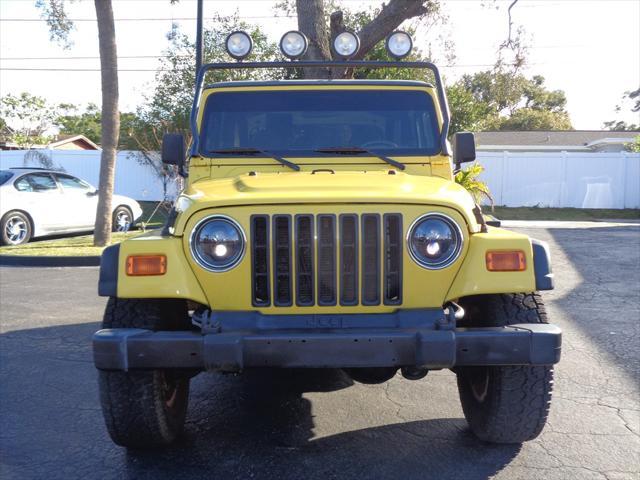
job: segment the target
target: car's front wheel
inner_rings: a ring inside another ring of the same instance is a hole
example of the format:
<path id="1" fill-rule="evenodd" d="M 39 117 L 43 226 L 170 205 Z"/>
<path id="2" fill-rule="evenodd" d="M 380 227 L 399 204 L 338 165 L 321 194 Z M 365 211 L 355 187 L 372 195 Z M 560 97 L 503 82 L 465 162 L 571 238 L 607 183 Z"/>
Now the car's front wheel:
<path id="1" fill-rule="evenodd" d="M 11 211 L 4 215 L 0 221 L 0 230 L 1 228 L 0 240 L 3 245 L 18 245 L 26 243 L 29 241 L 32 235 L 32 226 L 29 218 L 23 213 L 19 211 Z"/>
<path id="2" fill-rule="evenodd" d="M 521 443 L 537 437 L 541 432 L 546 422 L 549 410 L 553 385 L 553 366 L 517 366 L 494 366 L 462 367 L 456 369 L 458 388 L 464 414 L 473 433 L 482 440 L 494 443 Z M 520 323 L 547 323 L 546 313 L 540 295 L 536 293 L 528 294 L 506 294 L 477 296 L 461 302 L 467 313 L 465 317 L 465 325 L 482 327 L 499 326 Z"/>
<path id="3" fill-rule="evenodd" d="M 131 227 L 133 223 L 133 216 L 132 212 L 128 207 L 124 206 L 120 206 L 115 209 L 113 214 L 112 231 L 117 232 L 127 232 Z"/>
<path id="4" fill-rule="evenodd" d="M 188 373 L 173 369 L 133 371 L 99 371 L 100 400 L 107 428 L 112 440 L 118 445 L 134 448 L 143 448 L 170 444 L 182 433 L 187 409 L 190 377 Z M 188 328 L 188 314 L 185 301 L 166 299 L 124 299 L 110 298 L 105 311 L 102 328 L 140 328 L 154 330 L 176 330 Z"/>

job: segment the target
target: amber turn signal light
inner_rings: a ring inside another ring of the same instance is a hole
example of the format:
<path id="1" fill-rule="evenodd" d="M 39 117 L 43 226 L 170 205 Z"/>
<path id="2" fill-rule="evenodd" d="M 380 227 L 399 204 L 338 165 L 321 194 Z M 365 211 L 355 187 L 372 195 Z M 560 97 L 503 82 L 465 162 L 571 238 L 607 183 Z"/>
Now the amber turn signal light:
<path id="1" fill-rule="evenodd" d="M 165 255 L 135 255 L 131 256 L 128 256 L 126 262 L 126 273 L 130 276 L 140 276 L 163 275 L 166 273 L 167 261 Z"/>
<path id="2" fill-rule="evenodd" d="M 526 258 L 523 251 L 488 251 L 486 254 L 486 266 L 488 271 L 522 271 L 526 270 Z"/>

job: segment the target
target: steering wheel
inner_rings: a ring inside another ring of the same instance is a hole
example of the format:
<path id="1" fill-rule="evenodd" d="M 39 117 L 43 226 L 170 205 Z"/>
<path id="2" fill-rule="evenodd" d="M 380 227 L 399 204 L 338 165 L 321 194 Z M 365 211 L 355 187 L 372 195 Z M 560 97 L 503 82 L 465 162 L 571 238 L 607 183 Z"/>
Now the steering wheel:
<path id="1" fill-rule="evenodd" d="M 393 142 L 384 140 L 376 140 L 368 142 L 362 144 L 361 147 L 364 148 L 397 148 L 400 146 L 399 145 Z"/>

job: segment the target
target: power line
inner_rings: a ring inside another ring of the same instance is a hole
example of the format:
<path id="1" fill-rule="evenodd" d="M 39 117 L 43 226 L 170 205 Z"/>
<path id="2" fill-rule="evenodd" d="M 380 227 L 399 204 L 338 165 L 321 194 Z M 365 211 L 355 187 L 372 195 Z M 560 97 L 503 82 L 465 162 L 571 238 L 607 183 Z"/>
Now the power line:
<path id="1" fill-rule="evenodd" d="M 9 67 L 7 68 L 1 67 L 0 71 L 35 71 L 58 72 L 101 72 L 100 68 L 43 68 L 39 67 L 27 68 L 17 68 Z M 176 72 L 189 71 L 192 69 L 152 69 L 154 68 L 144 69 L 139 68 L 133 69 L 122 68 L 124 69 L 118 69 L 118 72 Z M 440 68 L 469 68 L 492 67 L 496 64 L 491 63 L 489 64 L 482 64 L 440 65 Z M 535 64 L 528 64 L 531 65 L 542 65 L 545 63 L 537 63 Z"/>
<path id="2" fill-rule="evenodd" d="M 58 56 L 52 56 L 48 57 L 0 57 L 0 61 L 29 61 L 36 60 L 40 61 L 57 60 L 99 60 L 100 56 L 68 56 L 64 57 Z M 119 55 L 117 59 L 150 59 L 173 58 L 187 58 L 193 55 L 164 55 L 160 54 L 156 55 L 149 54 L 147 55 Z M 585 45 L 544 45 L 542 46 L 527 47 L 532 50 L 537 49 L 567 49 L 590 48 Z M 493 52 L 494 49 L 489 48 L 484 50 Z"/>
<path id="3" fill-rule="evenodd" d="M 70 56 L 66 57 L 0 57 L 0 61 L 44 60 L 99 60 L 100 56 Z M 167 58 L 171 58 L 175 57 L 180 58 L 186 58 L 191 56 L 189 55 L 177 55 L 173 56 L 167 55 L 119 55 L 117 59 L 142 59 L 147 58 L 152 59 Z"/>
<path id="4" fill-rule="evenodd" d="M 145 22 L 162 21 L 195 21 L 196 17 L 167 17 L 165 18 L 115 18 L 113 22 L 143 21 Z M 290 18 L 298 18 L 294 15 L 254 15 L 252 16 L 243 16 L 238 18 L 239 20 L 248 19 L 267 19 Z M 0 18 L 0 22 L 47 22 L 47 19 L 41 18 Z M 66 20 L 73 22 L 95 22 L 98 20 L 94 18 L 70 18 Z"/>

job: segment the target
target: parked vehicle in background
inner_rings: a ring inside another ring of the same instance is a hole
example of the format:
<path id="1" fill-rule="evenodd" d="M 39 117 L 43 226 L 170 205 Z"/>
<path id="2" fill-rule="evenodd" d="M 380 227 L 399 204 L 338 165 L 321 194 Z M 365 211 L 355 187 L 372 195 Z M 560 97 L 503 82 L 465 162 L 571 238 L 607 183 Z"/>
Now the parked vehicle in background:
<path id="1" fill-rule="evenodd" d="M 87 182 L 64 172 L 34 168 L 11 168 L 7 170 L 0 170 L 0 243 L 6 245 L 16 245 L 26 243 L 32 238 L 53 234 L 87 231 L 93 230 L 98 200 L 97 189 Z M 130 198 L 114 194 L 113 199 L 113 231 L 127 231 L 143 213 L 138 202 Z"/>

